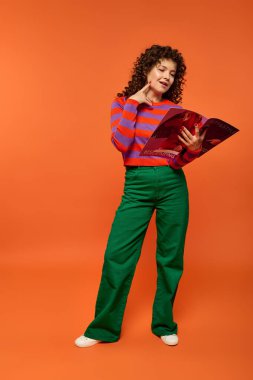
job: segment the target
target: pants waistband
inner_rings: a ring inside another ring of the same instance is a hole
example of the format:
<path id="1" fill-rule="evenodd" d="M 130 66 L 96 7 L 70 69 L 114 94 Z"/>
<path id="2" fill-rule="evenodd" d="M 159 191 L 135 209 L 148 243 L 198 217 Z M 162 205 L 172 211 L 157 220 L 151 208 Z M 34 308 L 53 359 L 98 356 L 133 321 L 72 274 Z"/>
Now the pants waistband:
<path id="1" fill-rule="evenodd" d="M 170 166 L 168 165 L 161 165 L 153 166 L 155 165 L 150 166 L 138 165 L 140 166 L 136 165 L 126 165 L 125 167 L 126 169 L 137 168 L 157 168 L 166 167 L 166 168 Z"/>

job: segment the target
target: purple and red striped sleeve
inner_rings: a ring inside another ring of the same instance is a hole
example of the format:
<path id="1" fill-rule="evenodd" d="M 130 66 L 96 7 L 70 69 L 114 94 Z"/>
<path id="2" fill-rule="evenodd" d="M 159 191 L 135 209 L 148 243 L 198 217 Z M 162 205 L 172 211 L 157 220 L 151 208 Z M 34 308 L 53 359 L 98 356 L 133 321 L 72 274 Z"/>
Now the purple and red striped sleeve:
<path id="1" fill-rule="evenodd" d="M 179 169 L 188 163 L 192 162 L 193 160 L 197 158 L 202 150 L 202 148 L 200 148 L 197 150 L 193 151 L 186 148 L 185 148 L 169 162 L 169 164 L 172 168 L 177 169 Z"/>
<path id="2" fill-rule="evenodd" d="M 120 98 L 117 98 L 112 101 L 111 107 L 111 114 L 110 118 L 111 124 L 111 140 L 116 149 L 122 152 L 127 152 L 134 140 L 135 134 L 135 126 L 137 114 L 137 108 L 140 103 L 136 100 L 127 98 L 125 102 Z"/>

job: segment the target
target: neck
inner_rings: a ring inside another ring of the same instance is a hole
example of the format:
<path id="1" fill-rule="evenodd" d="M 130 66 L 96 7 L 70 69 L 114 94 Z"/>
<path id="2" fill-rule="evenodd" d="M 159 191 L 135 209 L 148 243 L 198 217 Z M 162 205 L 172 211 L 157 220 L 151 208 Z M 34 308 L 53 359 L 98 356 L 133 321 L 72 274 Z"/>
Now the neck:
<path id="1" fill-rule="evenodd" d="M 157 102 L 161 102 L 163 99 L 161 94 L 154 93 L 152 90 L 149 90 L 147 94 L 148 97 L 151 101 L 156 103 Z"/>

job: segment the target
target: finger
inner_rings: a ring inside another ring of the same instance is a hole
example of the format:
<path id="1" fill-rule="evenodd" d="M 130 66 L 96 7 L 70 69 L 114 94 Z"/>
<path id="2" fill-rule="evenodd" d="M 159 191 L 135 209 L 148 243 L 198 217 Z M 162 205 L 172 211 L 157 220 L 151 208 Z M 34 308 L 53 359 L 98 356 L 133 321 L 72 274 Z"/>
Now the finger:
<path id="1" fill-rule="evenodd" d="M 188 129 L 184 126 L 183 125 L 182 132 L 184 132 L 187 136 L 192 138 L 193 136 Z"/>
<path id="2" fill-rule="evenodd" d="M 201 134 L 200 138 L 202 142 L 203 140 L 204 139 L 207 132 L 207 129 L 205 129 L 205 131 Z"/>
<path id="3" fill-rule="evenodd" d="M 151 99 L 147 96 L 145 96 L 145 103 L 151 105 L 152 107 L 152 103 Z"/>
<path id="4" fill-rule="evenodd" d="M 179 135 L 177 135 L 180 140 L 186 145 L 186 141 Z"/>
<path id="5" fill-rule="evenodd" d="M 152 100 L 147 96 L 145 97 L 147 101 L 151 104 L 152 104 Z"/>
<path id="6" fill-rule="evenodd" d="M 181 132 L 186 140 L 187 141 L 190 143 L 191 143 L 192 136 L 193 137 L 191 133 L 187 130 L 188 131 L 188 135 L 183 129 Z"/>
<path id="7" fill-rule="evenodd" d="M 201 133 L 200 138 L 203 140 L 204 139 L 206 135 L 207 129 L 205 129 L 204 132 Z"/>
<path id="8" fill-rule="evenodd" d="M 197 125 L 195 125 L 195 136 L 199 137 L 199 129 Z"/>
<path id="9" fill-rule="evenodd" d="M 148 88 L 151 84 L 151 81 L 150 81 L 142 88 L 144 89 Z"/>

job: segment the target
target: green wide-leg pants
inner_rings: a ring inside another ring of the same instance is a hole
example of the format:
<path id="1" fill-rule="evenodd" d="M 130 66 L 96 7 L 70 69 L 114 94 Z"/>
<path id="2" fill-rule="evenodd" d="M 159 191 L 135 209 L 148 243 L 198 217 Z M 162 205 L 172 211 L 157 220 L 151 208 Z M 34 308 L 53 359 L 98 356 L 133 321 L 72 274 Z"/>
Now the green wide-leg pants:
<path id="1" fill-rule="evenodd" d="M 169 166 L 140 166 L 130 167 L 125 166 L 125 173 L 124 192 L 119 206 L 114 217 L 105 252 L 100 285 L 97 297 L 94 320 L 89 324 L 83 335 L 95 339 L 110 342 L 119 341 L 125 307 L 137 263 L 139 259 L 146 231 L 153 213 L 156 208 L 157 245 L 156 250 L 157 276 L 157 286 L 153 304 L 151 330 L 157 336 L 167 335 L 177 333 L 179 327 L 173 318 L 173 305 L 179 282 L 183 272 L 183 263 L 184 247 L 189 215 L 189 201 L 187 183 L 183 169 L 174 169 Z"/>

